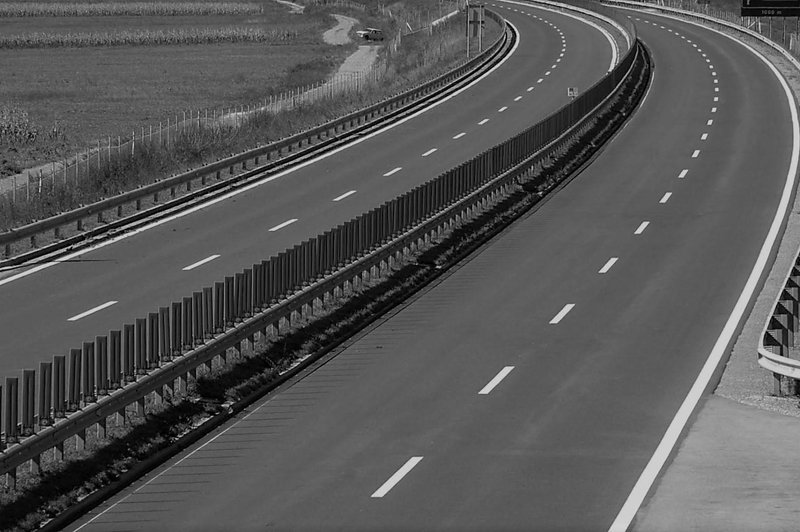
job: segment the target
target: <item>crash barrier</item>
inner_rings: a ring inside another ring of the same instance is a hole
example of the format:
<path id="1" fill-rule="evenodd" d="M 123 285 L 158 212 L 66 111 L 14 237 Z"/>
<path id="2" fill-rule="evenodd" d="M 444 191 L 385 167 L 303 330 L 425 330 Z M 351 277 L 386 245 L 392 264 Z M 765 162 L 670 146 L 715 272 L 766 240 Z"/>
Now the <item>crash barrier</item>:
<path id="1" fill-rule="evenodd" d="M 455 84 L 494 63 L 514 41 L 503 17 L 487 9 L 486 14 L 501 26 L 501 34 L 486 50 L 458 67 L 430 81 L 368 107 L 278 141 L 163 180 L 39 221 L 0 233 L 0 266 L 13 266 L 81 243 L 132 223 L 178 208 L 199 196 L 226 188 L 296 160 L 328 149 L 380 122 L 387 122 L 415 107 L 446 92 Z M 40 245 L 51 235 L 54 243 Z M 152 207 L 143 209 L 143 203 L 152 202 Z M 88 229 L 88 225 L 94 223 L 95 227 Z"/>
<path id="2" fill-rule="evenodd" d="M 478 211 L 505 195 L 514 182 L 574 138 L 616 96 L 621 95 L 626 80 L 641 80 L 650 66 L 644 47 L 637 43 L 614 69 L 590 89 L 540 123 L 377 208 L 187 296 L 134 321 L 41 364 L 38 372 L 26 368 L 20 377 L 7 377 L 0 391 L 0 425 L 3 430 L 0 474 L 7 474 L 7 485 L 15 486 L 17 468 L 27 463 L 33 472 L 39 471 L 42 454 L 52 449 L 56 460 L 63 458 L 64 442 L 73 437 L 77 449 L 85 445 L 87 430 L 94 428 L 99 437 L 104 437 L 109 416 L 123 416 L 130 405 L 142 413 L 146 405 L 185 388 L 200 366 L 211 367 L 214 360 L 224 360 L 229 349 L 241 350 L 243 342 L 253 345 L 257 335 L 264 335 L 301 315 L 313 314 L 315 303 L 329 299 L 363 278 L 390 267 L 393 261 L 415 249 L 419 244 L 476 215 Z"/>
<path id="3" fill-rule="evenodd" d="M 798 256 L 787 277 L 783 287 L 777 297 L 773 309 L 764 326 L 757 350 L 758 364 L 773 373 L 773 393 L 780 396 L 783 392 L 782 381 L 787 378 L 785 389 L 792 394 L 800 393 L 800 360 L 796 351 L 795 338 L 800 320 L 800 310 L 798 306 L 800 295 L 798 288 L 800 281 L 800 256 Z M 774 41 L 749 28 L 757 21 L 757 17 L 740 17 L 735 14 L 718 11 L 714 11 L 715 16 L 708 14 L 709 7 L 701 8 L 704 12 L 690 11 L 691 4 L 677 2 L 661 5 L 623 0 L 605 0 L 605 4 L 613 6 L 655 9 L 659 11 L 698 21 L 708 25 L 734 30 L 748 40 L 755 40 L 771 47 L 787 59 L 800 72 L 800 63 L 789 50 Z"/>

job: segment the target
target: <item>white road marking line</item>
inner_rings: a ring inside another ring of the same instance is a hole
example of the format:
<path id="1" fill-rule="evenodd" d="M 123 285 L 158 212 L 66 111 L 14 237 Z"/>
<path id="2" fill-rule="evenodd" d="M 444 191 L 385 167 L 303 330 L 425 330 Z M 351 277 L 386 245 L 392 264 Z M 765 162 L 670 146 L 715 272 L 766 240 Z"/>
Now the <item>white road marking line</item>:
<path id="1" fill-rule="evenodd" d="M 119 302 L 117 301 L 109 301 L 105 303 L 69 318 L 68 317 L 68 321 L 76 321 L 99 311 L 109 307 Z"/>
<path id="2" fill-rule="evenodd" d="M 751 46 L 718 30 L 711 30 L 740 44 L 762 61 L 773 73 L 783 89 L 788 102 L 792 125 L 792 155 L 782 195 L 770 228 L 747 280 L 725 324 L 698 375 L 665 432 L 653 454 L 642 472 L 610 527 L 608 532 L 623 532 L 627 530 L 667 460 L 672 454 L 680 437 L 726 353 L 727 348 L 739 326 L 754 294 L 782 228 L 785 214 L 789 207 L 800 157 L 800 126 L 796 104 L 791 90 L 786 81 L 773 64 Z"/>
<path id="3" fill-rule="evenodd" d="M 688 169 L 683 169 L 680 173 L 678 177 L 678 178 L 682 179 L 685 178 L 688 173 Z"/>
<path id="4" fill-rule="evenodd" d="M 534 90 L 534 87 L 532 86 L 528 88 L 527 91 L 528 92 L 530 92 Z"/>
<path id="5" fill-rule="evenodd" d="M 466 133 L 465 132 L 461 132 L 453 137 L 454 140 L 456 140 L 464 136 L 465 136 Z"/>
<path id="6" fill-rule="evenodd" d="M 522 96 L 518 96 L 514 98 L 514 100 L 515 102 L 521 100 L 522 98 Z"/>
<path id="7" fill-rule="evenodd" d="M 711 112 L 712 113 L 716 113 L 717 111 L 717 107 L 712 107 Z"/>
<path id="8" fill-rule="evenodd" d="M 707 140 L 708 136 L 708 133 L 703 133 L 701 136 L 701 141 L 703 141 Z"/>
<path id="9" fill-rule="evenodd" d="M 700 54 L 703 55 L 701 56 L 705 58 L 708 56 L 704 53 Z"/>
<path id="10" fill-rule="evenodd" d="M 291 219 L 269 229 L 270 232 L 274 232 L 279 230 L 293 223 L 294 223 L 299 220 L 297 219 Z"/>
<path id="11" fill-rule="evenodd" d="M 618 257 L 611 257 L 598 272 L 600 274 L 604 274 L 608 272 L 614 264 L 618 261 Z"/>
<path id="12" fill-rule="evenodd" d="M 717 76 L 717 73 L 714 71 L 711 72 L 712 76 Z"/>
<path id="13" fill-rule="evenodd" d="M 480 395 L 488 395 L 515 367 L 513 366 L 506 366 L 488 383 L 477 393 Z"/>
<path id="14" fill-rule="evenodd" d="M 648 221 L 643 221 L 637 228 L 633 234 L 638 235 L 642 234 L 650 222 Z"/>
<path id="15" fill-rule="evenodd" d="M 713 123 L 713 119 L 709 119 L 707 122 L 707 126 L 711 126 Z"/>
<path id="16" fill-rule="evenodd" d="M 499 107 L 498 112 L 502 113 L 503 112 L 509 107 L 506 106 L 504 106 L 500 108 Z"/>
<path id="17" fill-rule="evenodd" d="M 483 125 L 489 121 L 489 119 L 487 118 L 485 119 L 484 119 L 477 123 L 480 125 Z"/>
<path id="18" fill-rule="evenodd" d="M 708 65 L 709 69 L 713 70 L 714 69 L 713 65 Z M 711 74 L 714 75 L 714 73 Z"/>
<path id="19" fill-rule="evenodd" d="M 697 158 L 699 156 L 700 152 L 700 150 L 695 150 L 692 155 L 692 158 Z"/>
<path id="20" fill-rule="evenodd" d="M 563 52 L 559 54 L 559 57 L 563 57 L 564 55 L 564 53 Z"/>
<path id="21" fill-rule="evenodd" d="M 570 303 L 565 305 L 562 309 L 549 323 L 552 324 L 557 324 L 574 308 L 575 304 Z"/>
<path id="22" fill-rule="evenodd" d="M 718 102 L 719 98 L 718 97 L 714 97 L 714 102 Z"/>
<path id="23" fill-rule="evenodd" d="M 551 73 L 551 71 L 547 71 L 545 74 L 545 76 L 549 76 Z"/>
<path id="24" fill-rule="evenodd" d="M 697 45 L 696 44 L 692 44 L 693 47 L 697 48 Z M 690 40 L 689 42 L 691 42 Z"/>
<path id="25" fill-rule="evenodd" d="M 539 78 L 537 81 L 537 83 L 541 83 L 543 80 L 543 78 Z"/>
<path id="26" fill-rule="evenodd" d="M 698 50 L 698 52 L 702 52 L 702 49 L 698 48 L 697 52 Z"/>
<path id="27" fill-rule="evenodd" d="M 218 254 L 214 254 L 181 269 L 184 271 L 190 271 L 198 267 L 214 260 L 221 256 Z"/>
<path id="28" fill-rule="evenodd" d="M 422 157 L 426 157 L 434 153 L 438 150 L 437 148 L 433 148 L 429 150 L 422 154 Z"/>
<path id="29" fill-rule="evenodd" d="M 713 82 L 714 84 L 718 84 L 719 80 L 718 79 L 714 79 Z"/>
<path id="30" fill-rule="evenodd" d="M 371 495 L 371 498 L 382 498 L 405 476 L 424 458 L 421 456 L 416 456 L 411 458 L 396 472 L 377 490 Z"/>
<path id="31" fill-rule="evenodd" d="M 714 91 L 717 92 L 719 92 L 719 87 L 715 87 Z"/>
<path id="32" fill-rule="evenodd" d="M 356 193 L 356 190 L 351 190 L 333 199 L 334 203 L 340 201 L 345 198 Z"/>
<path id="33" fill-rule="evenodd" d="M 660 200 L 659 203 L 661 204 L 665 204 L 670 198 L 672 194 L 672 192 L 666 192 Z"/>
<path id="34" fill-rule="evenodd" d="M 382 175 L 385 177 L 391 176 L 392 175 L 402 170 L 402 167 L 397 167 L 393 169 Z"/>
<path id="35" fill-rule="evenodd" d="M 557 64 L 553 64 L 552 66 L 551 64 L 551 69 L 557 68 L 558 65 Z"/>

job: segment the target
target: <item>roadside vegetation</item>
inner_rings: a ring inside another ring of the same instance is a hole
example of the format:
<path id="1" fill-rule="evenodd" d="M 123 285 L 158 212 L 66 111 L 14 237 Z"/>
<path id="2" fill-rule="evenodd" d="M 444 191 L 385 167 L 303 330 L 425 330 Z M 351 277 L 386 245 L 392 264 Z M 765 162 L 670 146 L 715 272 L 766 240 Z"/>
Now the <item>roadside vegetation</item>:
<path id="1" fill-rule="evenodd" d="M 289 46 L 274 46 L 255 43 L 165 47 L 157 46 L 138 52 L 136 47 L 93 47 L 82 50 L 63 48 L 0 51 L 0 61 L 5 56 L 16 65 L 9 88 L 0 85 L 0 93 L 13 87 L 9 115 L 26 116 L 12 128 L 18 133 L 0 138 L 0 176 L 14 174 L 33 164 L 74 156 L 75 149 L 93 145 L 111 129 L 122 134 L 153 123 L 153 119 L 174 114 L 175 109 L 214 108 L 219 103 L 255 102 L 288 89 L 324 82 L 356 45 L 335 47 L 317 43 L 324 28 L 332 27 L 331 11 L 358 17 L 362 27 L 378 26 L 391 36 L 400 29 L 402 17 L 414 12 L 393 7 L 392 18 L 378 9 L 365 11 L 316 5 L 307 7 L 305 15 L 287 15 L 283 6 L 278 6 L 287 24 L 303 21 L 302 35 Z M 264 112 L 250 114 L 241 128 L 221 126 L 201 135 L 194 134 L 179 138 L 174 150 L 140 150 L 134 158 L 85 178 L 79 185 L 55 194 L 43 194 L 30 203 L 0 204 L 0 230 L 41 219 L 186 169 L 273 141 L 379 101 L 448 70 L 464 60 L 463 19 L 457 17 L 433 32 L 421 31 L 405 36 L 395 54 L 384 47 L 378 59 L 384 72 L 379 81 L 356 93 L 345 94 L 273 116 Z M 37 55 L 46 74 L 24 69 Z M 487 43 L 499 36 L 499 27 L 493 23 L 487 24 Z M 89 77 L 75 79 L 72 68 L 93 71 Z M 278 4 L 263 4 L 263 15 Z M 67 108 L 76 119 L 62 119 Z"/>
<path id="2" fill-rule="evenodd" d="M 11 17 L 85 17 L 108 16 L 165 16 L 188 15 L 249 15 L 261 13 L 262 6 L 256 3 L 222 2 L 106 2 L 83 3 L 57 2 L 8 2 L 0 4 L 0 18 Z"/>

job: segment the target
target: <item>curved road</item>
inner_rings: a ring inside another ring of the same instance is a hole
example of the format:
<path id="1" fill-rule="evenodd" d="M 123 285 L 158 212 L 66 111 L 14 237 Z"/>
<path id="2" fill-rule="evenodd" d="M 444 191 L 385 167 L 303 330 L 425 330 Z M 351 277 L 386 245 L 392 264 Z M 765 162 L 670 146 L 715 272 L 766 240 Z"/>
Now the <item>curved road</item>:
<path id="1" fill-rule="evenodd" d="M 654 83 L 642 107 L 600 157 L 573 182 L 413 302 L 388 317 L 337 356 L 286 389 L 257 404 L 239 420 L 190 449 L 80 522 L 79 530 L 554 530 L 608 530 L 709 354 L 748 279 L 776 213 L 790 163 L 793 136 L 786 95 L 768 68 L 745 48 L 709 30 L 647 14 L 637 15 L 640 34 L 652 51 L 656 63 Z"/>
<path id="2" fill-rule="evenodd" d="M 29 368 L 91 340 L 189 294 L 343 222 L 430 179 L 520 131 L 567 103 L 566 86 L 589 87 L 607 71 L 612 57 L 610 43 L 599 31 L 572 17 L 541 10 L 517 7 L 503 11 L 522 35 L 515 53 L 489 76 L 458 95 L 419 116 L 314 163 L 209 206 L 83 255 L 72 261 L 26 275 L 0 278 L 0 377 L 18 374 L 20 368 Z M 214 256 L 219 256 L 187 271 L 187 267 Z"/>

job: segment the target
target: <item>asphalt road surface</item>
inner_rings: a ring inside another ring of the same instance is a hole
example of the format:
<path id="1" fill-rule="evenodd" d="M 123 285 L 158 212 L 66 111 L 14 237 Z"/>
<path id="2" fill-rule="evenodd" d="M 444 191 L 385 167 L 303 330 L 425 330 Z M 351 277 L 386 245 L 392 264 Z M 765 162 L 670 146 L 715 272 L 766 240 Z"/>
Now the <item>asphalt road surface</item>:
<path id="1" fill-rule="evenodd" d="M 237 195 L 102 248 L 82 254 L 74 260 L 23 276 L 0 278 L 0 377 L 18 375 L 22 368 L 32 368 L 113 329 L 117 329 L 191 293 L 352 218 L 428 180 L 517 133 L 568 102 L 566 87 L 588 88 L 608 70 L 612 56 L 610 42 L 598 30 L 575 18 L 542 10 L 514 6 L 501 12 L 519 29 L 521 39 L 513 55 L 482 81 L 425 113 L 319 161 Z"/>
<path id="2" fill-rule="evenodd" d="M 654 84 L 640 110 L 598 159 L 574 181 L 439 283 L 371 330 L 342 353 L 289 388 L 255 405 L 240 419 L 185 452 L 82 520 L 77 530 L 607 530 L 653 452 L 722 330 L 760 252 L 787 177 L 793 139 L 786 97 L 773 75 L 754 55 L 727 38 L 692 25 L 650 15 L 637 15 L 640 35 L 652 51 L 656 63 Z"/>

